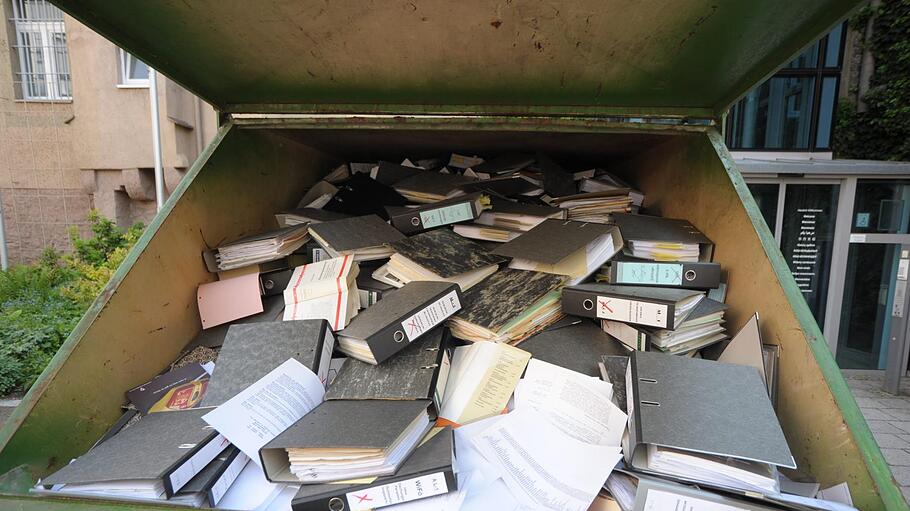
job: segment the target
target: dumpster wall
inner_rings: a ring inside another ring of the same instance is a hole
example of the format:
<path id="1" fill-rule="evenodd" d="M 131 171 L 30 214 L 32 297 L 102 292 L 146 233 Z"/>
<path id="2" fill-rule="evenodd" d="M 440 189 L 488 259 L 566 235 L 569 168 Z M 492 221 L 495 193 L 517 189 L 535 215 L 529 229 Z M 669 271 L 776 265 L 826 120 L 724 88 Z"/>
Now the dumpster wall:
<path id="1" fill-rule="evenodd" d="M 25 463 L 36 477 L 48 474 L 86 451 L 120 415 L 125 390 L 148 380 L 172 362 L 200 328 L 195 293 L 198 284 L 216 279 L 206 271 L 200 255 L 205 248 L 274 224 L 273 211 L 295 206 L 305 189 L 319 178 L 331 164 L 324 154 L 267 131 L 224 128 L 189 172 L 160 215 L 156 217 L 113 278 L 18 407 L 0 432 L 0 474 Z"/>
<path id="2" fill-rule="evenodd" d="M 817 478 L 824 488 L 844 481 L 848 481 L 855 505 L 861 509 L 909 509 L 906 504 L 852 395 L 847 387 L 823 337 L 741 176 L 735 168 L 719 134 L 713 132 L 695 141 L 676 139 L 630 161 L 625 173 L 646 193 L 646 207 L 654 208 L 662 216 L 688 219 L 716 243 L 715 258 L 728 273 L 728 311 L 725 315 L 728 331 L 736 332 L 755 311 L 759 312 L 763 342 L 780 345 L 778 415 L 792 451 L 801 470 Z"/>

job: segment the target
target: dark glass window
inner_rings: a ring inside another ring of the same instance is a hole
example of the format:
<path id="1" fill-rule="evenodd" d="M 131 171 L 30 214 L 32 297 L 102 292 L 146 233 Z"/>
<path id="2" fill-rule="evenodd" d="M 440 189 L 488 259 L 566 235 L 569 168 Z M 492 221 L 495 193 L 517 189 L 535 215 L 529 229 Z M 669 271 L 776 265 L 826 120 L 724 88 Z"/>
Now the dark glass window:
<path id="1" fill-rule="evenodd" d="M 772 77 L 749 92 L 739 101 L 731 107 L 727 121 L 727 145 L 735 150 L 822 151 L 829 150 L 835 113 L 835 106 L 840 74 L 845 25 L 841 24 L 804 51 Z"/>
<path id="2" fill-rule="evenodd" d="M 758 206 L 763 218 L 768 226 L 771 233 L 774 234 L 778 207 L 779 184 L 748 184 L 749 189 Z"/>

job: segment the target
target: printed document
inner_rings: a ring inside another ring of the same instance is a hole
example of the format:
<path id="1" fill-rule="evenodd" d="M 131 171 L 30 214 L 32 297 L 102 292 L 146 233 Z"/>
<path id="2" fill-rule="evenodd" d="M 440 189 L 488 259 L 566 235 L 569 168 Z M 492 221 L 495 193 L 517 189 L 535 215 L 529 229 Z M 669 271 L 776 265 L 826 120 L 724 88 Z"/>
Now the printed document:
<path id="1" fill-rule="evenodd" d="M 516 498 L 527 506 L 565 511 L 586 511 L 595 498 L 616 464 L 622 457 L 619 447 L 611 447 L 588 444 L 569 437 L 553 426 L 542 415 L 527 409 L 513 411 L 470 439 L 482 456 L 500 471 L 503 479 Z"/>
<path id="2" fill-rule="evenodd" d="M 325 390 L 318 376 L 292 357 L 255 383 L 203 417 L 206 422 L 260 466 L 259 449 L 296 422 L 323 401 Z"/>
<path id="3" fill-rule="evenodd" d="M 515 392 L 515 409 L 519 410 L 530 409 L 540 414 L 561 431 L 582 442 L 605 446 L 619 446 L 628 418 L 612 401 L 612 385 L 607 382 L 533 358 L 529 363 L 525 376 L 519 383 Z"/>

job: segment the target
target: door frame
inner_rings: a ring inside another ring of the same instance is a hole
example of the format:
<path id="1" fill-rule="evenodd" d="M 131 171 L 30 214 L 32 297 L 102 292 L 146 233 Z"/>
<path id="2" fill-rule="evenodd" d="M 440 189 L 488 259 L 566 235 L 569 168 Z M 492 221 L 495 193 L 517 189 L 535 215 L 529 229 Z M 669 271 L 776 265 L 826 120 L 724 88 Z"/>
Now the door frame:
<path id="1" fill-rule="evenodd" d="M 841 174 L 815 174 L 807 175 L 798 171 L 786 172 L 787 163 L 783 163 L 780 171 L 775 174 L 744 173 L 744 178 L 747 184 L 779 184 L 775 226 L 769 226 L 779 247 L 781 243 L 783 219 L 785 208 L 786 190 L 787 184 L 839 184 L 838 199 L 832 248 L 832 254 L 828 278 L 828 293 L 826 299 L 824 324 L 820 326 L 832 353 L 836 356 L 837 352 L 839 333 L 849 249 L 851 244 L 871 243 L 900 245 L 910 243 L 910 234 L 866 234 L 860 238 L 851 233 L 857 186 L 858 180 L 904 180 L 910 184 L 910 174 L 893 174 L 853 172 Z M 904 340 L 910 339 L 910 321 L 904 333 Z M 877 369 L 869 371 L 884 372 Z"/>

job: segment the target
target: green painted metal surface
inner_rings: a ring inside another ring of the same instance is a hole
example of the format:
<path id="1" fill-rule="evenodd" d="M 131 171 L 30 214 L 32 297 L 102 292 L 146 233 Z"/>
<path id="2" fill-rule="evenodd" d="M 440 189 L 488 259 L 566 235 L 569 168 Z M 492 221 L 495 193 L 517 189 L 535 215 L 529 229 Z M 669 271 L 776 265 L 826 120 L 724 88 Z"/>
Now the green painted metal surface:
<path id="1" fill-rule="evenodd" d="M 344 0 L 328 3 L 315 0 L 137 0 L 126 5 L 106 0 L 53 0 L 59 7 L 224 111 L 258 111 L 261 104 L 275 112 L 308 103 L 314 111 L 399 104 L 401 110 L 448 111 L 447 105 L 488 106 L 505 113 L 544 112 L 555 106 L 576 113 L 595 107 L 682 114 L 719 116 L 734 100 L 840 20 L 857 4 L 858 0 L 637 0 L 557 0 L 546 2 L 531 0 Z"/>
<path id="2" fill-rule="evenodd" d="M 736 190 L 746 209 L 770 261 L 799 322 L 808 344 L 846 423 L 851 430 L 881 499 L 889 511 L 910 511 L 910 507 L 905 500 L 853 395 L 846 383 L 826 340 L 793 277 L 777 243 L 764 220 L 761 212 L 725 145 L 723 138 L 718 132 L 710 132 L 709 137 L 724 165 Z"/>

